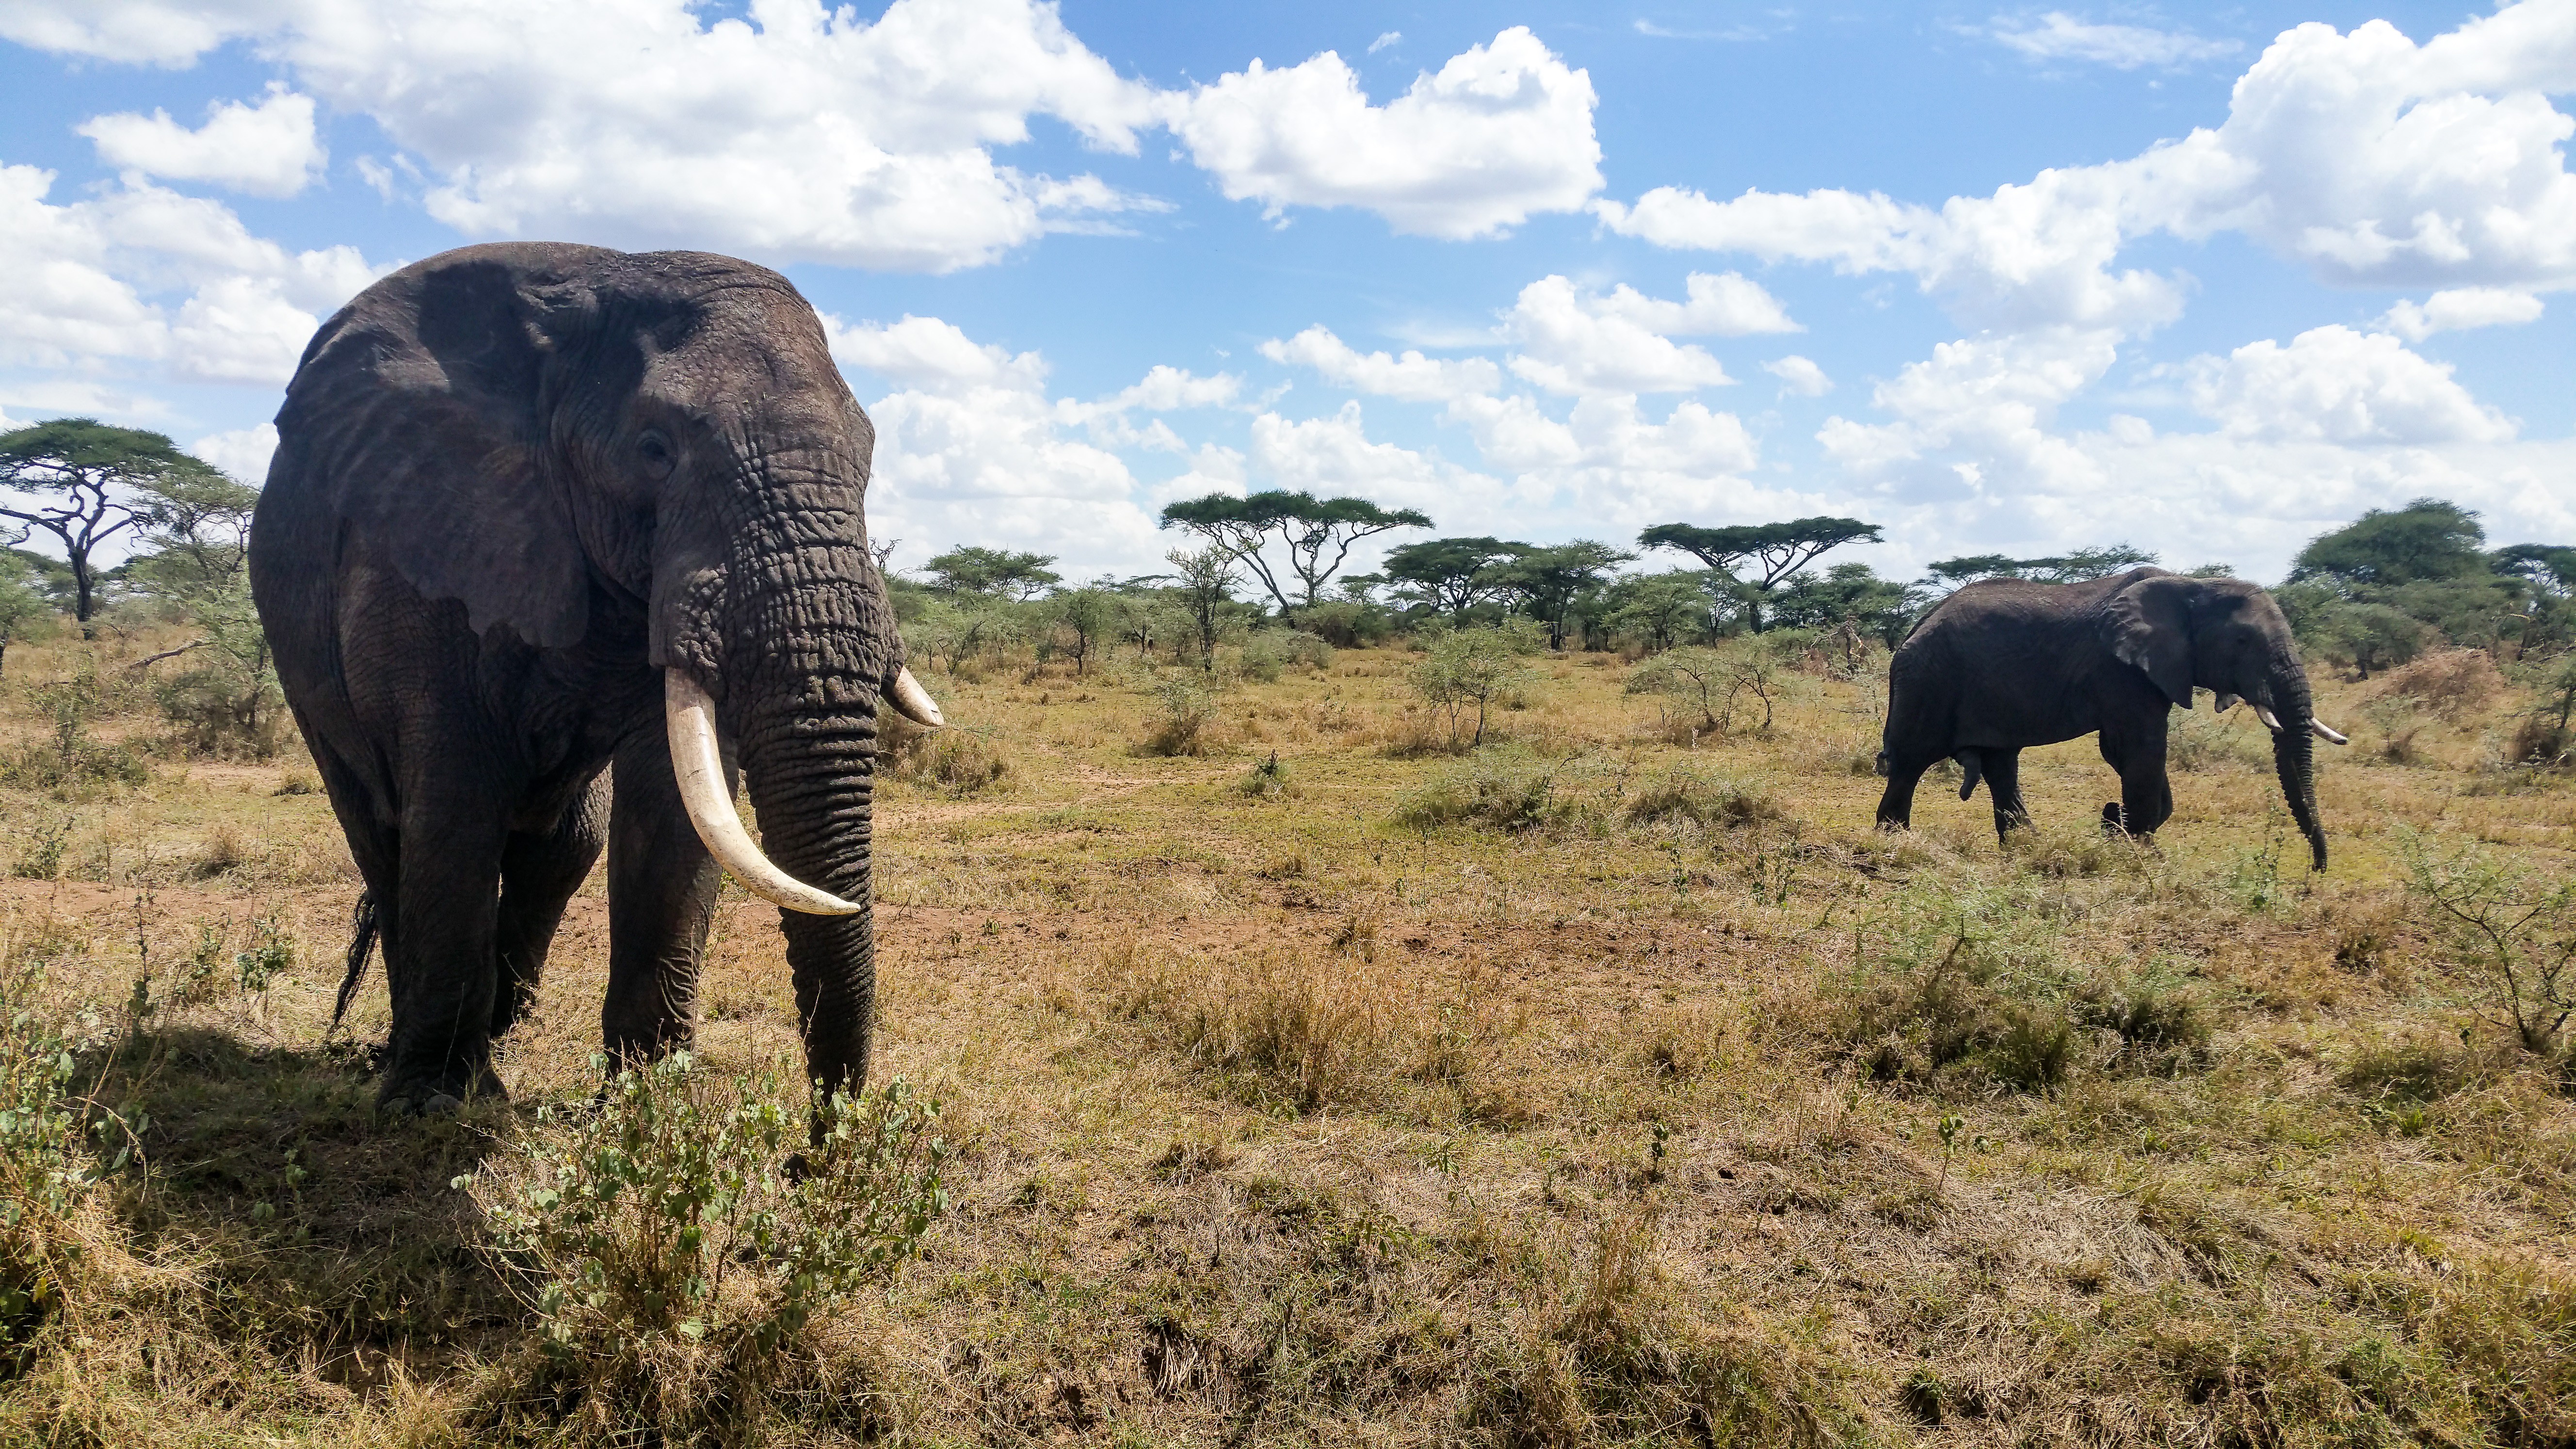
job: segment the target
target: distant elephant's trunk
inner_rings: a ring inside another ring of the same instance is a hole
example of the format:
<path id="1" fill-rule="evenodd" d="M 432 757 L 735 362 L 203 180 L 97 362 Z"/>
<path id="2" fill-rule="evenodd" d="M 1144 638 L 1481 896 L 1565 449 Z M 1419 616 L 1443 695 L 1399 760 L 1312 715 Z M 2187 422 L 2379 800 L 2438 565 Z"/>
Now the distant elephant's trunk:
<path id="1" fill-rule="evenodd" d="M 2275 664 L 2269 680 L 2272 703 L 2277 706 L 2279 723 L 2273 725 L 2273 749 L 2279 778 L 2294 819 L 2311 848 L 2313 870 L 2325 870 L 2329 853 L 2317 810 L 2314 769 L 2315 721 L 2309 688 L 2304 675 L 2294 660 Z"/>

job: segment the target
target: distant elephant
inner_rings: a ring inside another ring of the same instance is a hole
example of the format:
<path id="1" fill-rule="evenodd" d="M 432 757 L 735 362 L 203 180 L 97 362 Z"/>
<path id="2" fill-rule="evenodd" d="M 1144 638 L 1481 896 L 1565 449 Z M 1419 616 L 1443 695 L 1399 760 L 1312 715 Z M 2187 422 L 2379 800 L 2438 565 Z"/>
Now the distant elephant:
<path id="1" fill-rule="evenodd" d="M 2168 709 L 2191 709 L 2195 685 L 2215 691 L 2222 711 L 2246 699 L 2272 732 L 2275 764 L 2293 816 L 2311 848 L 2314 868 L 2324 870 L 2328 851 L 2316 808 L 2312 735 L 2342 745 L 2346 738 L 2315 719 L 2308 680 L 2280 608 L 2259 586 L 2241 580 L 2188 578 L 2153 568 L 2072 584 L 1993 579 L 1964 586 L 1930 610 L 1893 657 L 1879 772 L 1889 780 L 1876 817 L 1881 828 L 1906 828 L 1918 779 L 1942 758 L 1955 758 L 1963 768 L 1962 801 L 1982 778 L 1988 784 L 1998 836 L 2030 822 L 2019 791 L 2018 752 L 2098 731 L 2101 755 L 2121 776 L 2122 798 L 2103 810 L 2105 829 L 2148 837 L 2173 814 L 2166 768 Z"/>
<path id="2" fill-rule="evenodd" d="M 881 705 L 934 725 L 939 713 L 911 676 L 862 516 L 874 431 L 833 365 L 817 315 L 783 276 L 721 256 L 514 242 L 452 250 L 384 277 L 326 322 L 306 349 L 277 419 L 278 443 L 250 542 L 250 575 L 282 684 L 377 911 L 393 1012 L 380 1096 L 388 1107 L 439 1110 L 496 1087 L 488 1046 L 526 1011 L 567 900 L 607 848 L 610 961 L 602 1034 L 613 1060 L 646 1059 L 685 1042 L 721 864 L 781 912 L 810 1075 L 829 1087 L 865 1083 L 874 986 L 870 893 L 871 784 Z M 767 843 L 754 845 L 732 807 L 737 752 Z"/>

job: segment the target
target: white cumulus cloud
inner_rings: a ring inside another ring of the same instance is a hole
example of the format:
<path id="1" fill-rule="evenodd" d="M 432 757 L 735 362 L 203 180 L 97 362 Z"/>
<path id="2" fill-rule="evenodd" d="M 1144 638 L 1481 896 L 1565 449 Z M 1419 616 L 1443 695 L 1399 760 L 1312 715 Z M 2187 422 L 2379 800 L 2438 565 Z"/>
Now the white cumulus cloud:
<path id="1" fill-rule="evenodd" d="M 2505 442 L 2515 436 L 2514 424 L 2494 408 L 2478 403 L 2452 376 L 2452 368 L 2409 351 L 2397 337 L 2330 325 L 2298 334 L 2286 348 L 2268 339 L 2237 348 L 2226 359 L 2202 358 L 2192 365 L 2191 391 L 2194 405 L 2231 436 L 2269 441 L 2320 441 L 2347 445 Z"/>
<path id="2" fill-rule="evenodd" d="M 314 100 L 275 83 L 256 105 L 223 101 L 210 106 L 205 125 L 191 130 L 157 108 L 150 117 L 134 113 L 102 114 L 76 128 L 94 143 L 102 162 L 123 170 L 171 180 L 203 181 L 261 197 L 293 197 L 319 174 L 327 158 L 316 133 Z"/>
<path id="3" fill-rule="evenodd" d="M 0 346 L 18 366 L 75 371 L 116 363 L 148 363 L 184 379 L 283 385 L 319 320 L 380 273 L 348 245 L 296 253 L 252 233 L 221 203 L 132 182 L 61 206 L 48 200 L 55 175 L 33 167 L 0 165 Z"/>
<path id="4" fill-rule="evenodd" d="M 1763 364 L 1765 370 L 1781 380 L 1784 391 L 1808 397 L 1817 397 L 1831 391 L 1834 385 L 1820 365 L 1802 355 L 1790 354 Z"/>
<path id="5" fill-rule="evenodd" d="M 1836 189 L 1795 195 L 1754 191 L 1721 202 L 1684 188 L 1654 188 L 1632 204 L 1594 203 L 1606 226 L 1657 244 L 1830 264 L 1845 272 L 1906 271 L 1963 318 L 1985 328 L 2114 327 L 2133 332 L 2169 321 L 2183 301 L 2178 279 L 2115 265 L 2128 240 L 2159 231 L 2192 240 L 2236 230 L 2337 284 L 2545 290 L 2576 285 L 2576 185 L 2561 152 L 2576 123 L 2550 105 L 2548 92 L 2576 89 L 2576 0 L 2524 0 L 2420 45 L 2379 20 L 2345 34 L 2315 23 L 2284 32 L 2237 82 L 2226 121 L 2119 162 L 2049 170 L 1984 197 L 1953 197 L 1937 208 Z"/>
<path id="6" fill-rule="evenodd" d="M 2410 341 L 2420 341 L 2437 332 L 2523 324 L 2537 320 L 2544 312 L 2543 300 L 2528 293 L 2502 288 L 2471 287 L 2438 291 L 2421 304 L 2407 299 L 2395 304 L 2383 317 L 2382 326 Z"/>
<path id="7" fill-rule="evenodd" d="M 1414 349 L 1395 356 L 1383 351 L 1361 354 L 1328 329 L 1315 324 L 1287 340 L 1267 339 L 1259 345 L 1260 354 L 1272 361 L 1311 368 L 1330 381 L 1350 390 L 1412 402 L 1437 402 L 1496 390 L 1501 384 L 1501 370 L 1488 358 L 1434 359 Z"/>
<path id="8" fill-rule="evenodd" d="M 219 468 L 228 474 L 257 486 L 264 482 L 278 439 L 274 423 L 262 423 L 252 427 L 218 432 L 198 439 L 188 445 L 187 451 Z"/>
<path id="9" fill-rule="evenodd" d="M 1373 107 L 1349 65 L 1330 51 L 1293 66 L 1271 68 L 1259 62 L 1163 103 L 1168 124 L 1231 200 L 1259 200 L 1275 218 L 1291 205 L 1362 208 L 1379 213 L 1401 232 L 1454 240 L 1495 235 L 1538 213 L 1578 210 L 1602 183 L 1592 115 L 1597 99 L 1586 71 L 1570 68 L 1524 27 L 1512 27 L 1417 78 L 1407 93 Z"/>
<path id="10" fill-rule="evenodd" d="M 1562 275 L 1550 275 L 1526 286 L 1505 318 L 1505 330 L 1521 349 L 1511 362 L 1513 372 L 1546 390 L 1566 394 L 1624 394 L 1689 391 L 1731 382 L 1718 360 L 1697 345 L 1674 343 L 1662 333 L 1696 321 L 1691 330 L 1709 330 L 1722 306 L 1713 296 L 1706 307 L 1657 301 L 1622 285 L 1608 295 L 1587 294 Z"/>

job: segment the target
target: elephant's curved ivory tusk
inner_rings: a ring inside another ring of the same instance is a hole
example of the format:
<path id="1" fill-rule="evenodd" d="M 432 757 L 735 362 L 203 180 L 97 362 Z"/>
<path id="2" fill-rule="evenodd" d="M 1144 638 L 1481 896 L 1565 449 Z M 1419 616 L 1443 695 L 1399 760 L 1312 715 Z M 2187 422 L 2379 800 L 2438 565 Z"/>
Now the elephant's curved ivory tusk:
<path id="1" fill-rule="evenodd" d="M 944 727 L 944 716 L 940 708 L 910 672 L 908 666 L 899 668 L 890 693 L 890 701 L 903 716 L 917 724 L 930 728 Z"/>
<path id="2" fill-rule="evenodd" d="M 2331 727 L 2312 717 L 2309 722 L 2312 732 L 2319 738 L 2336 745 L 2347 745 L 2349 741 L 2347 736 Z"/>
<path id="3" fill-rule="evenodd" d="M 815 915 L 850 915 L 863 907 L 793 879 L 769 860 L 744 829 L 726 786 L 710 696 L 681 670 L 666 669 L 666 720 L 670 752 L 679 793 L 693 828 L 716 860 L 755 894 L 783 908 Z"/>
<path id="4" fill-rule="evenodd" d="M 2276 734 L 2282 731 L 2284 727 L 2278 716 L 2269 709 L 2261 706 L 2256 706 L 2256 716 L 2269 729 Z"/>

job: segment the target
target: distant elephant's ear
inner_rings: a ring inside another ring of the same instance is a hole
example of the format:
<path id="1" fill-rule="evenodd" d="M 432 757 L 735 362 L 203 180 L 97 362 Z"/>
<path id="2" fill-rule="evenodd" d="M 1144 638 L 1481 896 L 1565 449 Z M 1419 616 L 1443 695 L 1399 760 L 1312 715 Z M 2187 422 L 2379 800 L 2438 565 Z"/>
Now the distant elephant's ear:
<path id="1" fill-rule="evenodd" d="M 278 416 L 279 454 L 273 481 L 290 480 L 333 510 L 428 599 L 462 601 L 477 635 L 502 625 L 530 644 L 557 648 L 579 642 L 587 627 L 588 574 L 561 479 L 548 463 L 549 397 L 560 388 L 558 356 L 571 351 L 597 306 L 578 276 L 597 248 L 502 243 L 447 253 L 383 278 L 327 323 L 308 348 Z"/>
<path id="2" fill-rule="evenodd" d="M 2168 575 L 2139 580 L 2114 595 L 2108 607 L 2112 651 L 2117 659 L 2142 671 L 2176 708 L 2191 709 L 2195 674 L 2188 593 L 2197 581 Z"/>

